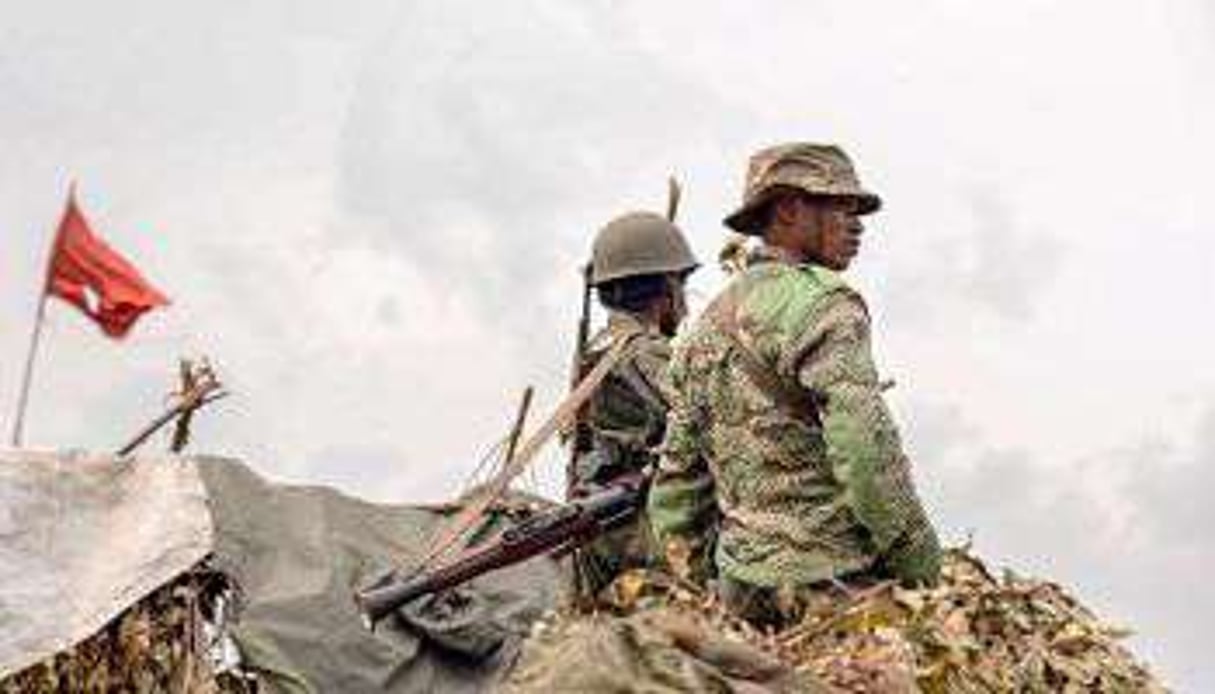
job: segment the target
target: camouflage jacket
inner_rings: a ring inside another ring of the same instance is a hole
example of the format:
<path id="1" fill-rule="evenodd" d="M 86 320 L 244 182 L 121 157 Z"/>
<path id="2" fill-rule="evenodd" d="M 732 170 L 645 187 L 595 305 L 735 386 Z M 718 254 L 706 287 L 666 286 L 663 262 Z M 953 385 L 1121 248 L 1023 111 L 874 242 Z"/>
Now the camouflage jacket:
<path id="1" fill-rule="evenodd" d="M 638 320 L 624 312 L 611 312 L 607 327 L 594 336 L 588 345 L 587 366 L 592 367 L 607 352 L 615 338 L 626 332 L 639 332 L 630 355 L 613 368 L 588 403 L 584 421 L 590 435 L 589 446 L 577 456 L 572 471 L 575 483 L 582 485 L 603 485 L 622 473 L 641 470 L 655 461 L 654 451 L 661 441 L 664 433 L 670 393 L 666 372 L 670 359 L 669 339 L 656 330 L 646 329 Z"/>
<path id="2" fill-rule="evenodd" d="M 639 332 L 630 355 L 613 368 L 588 403 L 584 419 L 585 438 L 570 470 L 572 487 L 589 490 L 608 484 L 621 474 L 639 471 L 656 463 L 656 450 L 663 438 L 670 395 L 666 372 L 670 357 L 669 339 L 656 330 L 648 329 L 627 313 L 611 312 L 607 327 L 595 336 L 588 345 L 587 366 L 593 366 L 608 350 L 615 339 L 625 332 Z M 584 549 L 580 568 L 591 592 L 596 592 L 622 570 L 648 563 L 651 553 L 648 523 L 640 513 L 638 520 L 605 536 Z"/>
<path id="3" fill-rule="evenodd" d="M 869 319 L 862 299 L 835 273 L 821 267 L 770 261 L 756 263 L 740 273 L 679 343 L 671 366 L 672 406 L 660 464 L 648 499 L 648 515 L 660 548 L 678 539 L 691 549 L 692 569 L 759 586 L 802 585 L 861 571 L 887 573 L 910 582 L 935 581 L 941 556 L 937 539 L 915 493 L 897 430 L 882 397 L 870 348 Z M 784 396 L 792 392 L 815 395 L 799 404 Z"/>

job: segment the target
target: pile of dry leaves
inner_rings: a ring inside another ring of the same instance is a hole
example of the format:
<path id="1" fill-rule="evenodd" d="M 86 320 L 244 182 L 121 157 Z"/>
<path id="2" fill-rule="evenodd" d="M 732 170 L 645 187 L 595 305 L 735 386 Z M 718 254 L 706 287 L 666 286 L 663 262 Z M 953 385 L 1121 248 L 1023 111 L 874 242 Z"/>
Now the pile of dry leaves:
<path id="1" fill-rule="evenodd" d="M 803 622 L 778 633 L 761 633 L 724 613 L 713 598 L 680 581 L 643 574 L 624 575 L 614 587 L 614 603 L 623 612 L 681 608 L 708 628 L 755 647 L 821 682 L 828 690 L 902 692 L 1163 692 L 1167 690 L 1121 642 L 1130 632 L 1105 624 L 1056 583 L 1017 576 L 1009 572 L 997 577 L 978 558 L 961 549 L 947 554 L 939 587 L 909 591 L 889 582 L 847 594 L 807 615 Z"/>
<path id="2" fill-rule="evenodd" d="M 1129 632 L 1105 624 L 1057 584 L 1005 574 L 997 579 L 978 558 L 957 550 L 948 554 L 940 586 L 926 590 L 903 590 L 895 586 L 880 587 L 850 599 L 830 614 L 812 615 L 805 622 L 775 637 L 779 648 L 829 683 L 849 686 L 855 681 L 864 682 L 873 663 L 911 675 L 922 691 L 1137 692 L 1165 691 L 1149 672 L 1120 642 Z"/>

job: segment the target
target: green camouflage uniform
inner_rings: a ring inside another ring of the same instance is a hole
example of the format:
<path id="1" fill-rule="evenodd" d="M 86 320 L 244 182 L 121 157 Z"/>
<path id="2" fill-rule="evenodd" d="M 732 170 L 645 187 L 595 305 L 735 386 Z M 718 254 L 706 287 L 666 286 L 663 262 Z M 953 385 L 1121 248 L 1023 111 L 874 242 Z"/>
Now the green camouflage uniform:
<path id="1" fill-rule="evenodd" d="M 666 372 L 670 357 L 669 339 L 657 330 L 648 328 L 627 312 L 612 311 L 606 328 L 593 338 L 588 346 L 588 368 L 593 366 L 608 350 L 615 339 L 626 333 L 637 332 L 630 355 L 613 368 L 588 404 L 585 425 L 590 435 L 587 449 L 576 456 L 571 470 L 573 487 L 588 491 L 608 484 L 621 475 L 652 467 L 656 457 L 655 450 L 662 440 L 670 395 Z M 651 555 L 648 523 L 643 512 L 636 520 L 603 536 L 580 550 L 575 565 L 589 595 L 595 595 L 622 571 L 646 565 Z"/>
<path id="2" fill-rule="evenodd" d="M 871 355 L 869 319 L 862 299 L 833 271 L 766 258 L 742 271 L 678 344 L 671 367 L 672 407 L 658 471 L 648 499 L 648 514 L 658 546 L 666 548 L 676 539 L 692 551 L 692 570 L 747 585 L 768 588 L 808 586 L 859 573 L 887 574 L 909 582 L 934 582 L 939 569 L 940 551 L 937 538 L 916 496 L 898 433 L 883 399 Z M 751 375 L 760 364 L 791 389 L 815 394 L 818 404 L 810 413 L 795 411 L 778 391 Z M 713 313 L 729 309 L 741 340 L 726 334 Z M 744 365 L 742 348 L 754 357 Z"/>

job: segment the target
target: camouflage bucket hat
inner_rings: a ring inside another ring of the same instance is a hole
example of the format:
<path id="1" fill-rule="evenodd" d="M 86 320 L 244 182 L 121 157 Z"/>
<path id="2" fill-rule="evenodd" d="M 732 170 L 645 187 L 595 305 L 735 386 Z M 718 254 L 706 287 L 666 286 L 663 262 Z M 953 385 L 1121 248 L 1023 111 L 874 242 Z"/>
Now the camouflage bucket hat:
<path id="1" fill-rule="evenodd" d="M 775 192 L 782 188 L 795 188 L 817 196 L 839 197 L 855 199 L 859 204 L 858 213 L 862 215 L 873 213 L 881 207 L 881 201 L 878 196 L 862 188 L 850 159 L 839 146 L 807 143 L 789 143 L 766 148 L 753 155 L 749 161 L 742 206 L 723 221 L 725 225 L 741 233 L 755 235 L 762 233 L 762 210 Z"/>

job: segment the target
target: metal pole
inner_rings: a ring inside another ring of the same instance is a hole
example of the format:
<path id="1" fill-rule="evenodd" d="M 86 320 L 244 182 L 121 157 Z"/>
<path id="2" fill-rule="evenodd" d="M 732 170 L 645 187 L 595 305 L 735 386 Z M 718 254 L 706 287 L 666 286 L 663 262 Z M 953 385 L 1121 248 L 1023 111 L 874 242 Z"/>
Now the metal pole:
<path id="1" fill-rule="evenodd" d="M 27 408 L 36 356 L 44 323 L 45 311 L 48 299 L 48 295 L 44 287 L 38 302 L 20 389 L 18 402 L 10 442 L 13 447 L 21 447 L 22 441 L 25 415 Z"/>
<path id="2" fill-rule="evenodd" d="M 20 447 L 23 439 L 25 414 L 27 410 L 37 352 L 45 319 L 45 313 L 51 287 L 51 270 L 59 249 L 63 222 L 75 203 L 76 183 L 74 179 L 69 182 L 68 204 L 65 208 L 63 217 L 55 231 L 49 255 L 46 260 L 42 285 L 26 360 L 10 442 L 13 447 Z"/>

